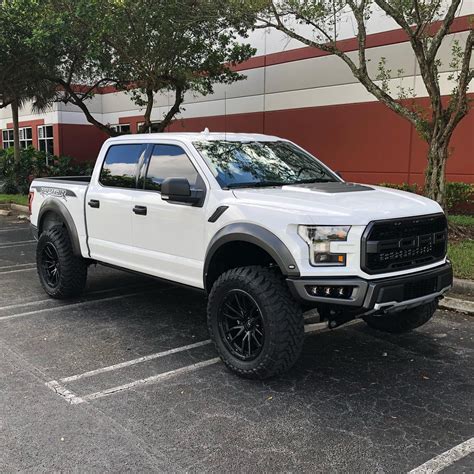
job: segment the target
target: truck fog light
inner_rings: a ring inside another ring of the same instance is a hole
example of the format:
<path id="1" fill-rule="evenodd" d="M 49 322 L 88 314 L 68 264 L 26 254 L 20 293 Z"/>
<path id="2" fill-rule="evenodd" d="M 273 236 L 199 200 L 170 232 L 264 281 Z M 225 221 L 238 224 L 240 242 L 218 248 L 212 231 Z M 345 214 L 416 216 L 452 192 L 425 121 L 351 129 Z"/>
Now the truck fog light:
<path id="1" fill-rule="evenodd" d="M 352 297 L 354 286 L 331 286 L 313 285 L 309 285 L 305 287 L 308 294 L 312 296 L 316 296 L 320 297 L 338 299 L 349 299 Z"/>

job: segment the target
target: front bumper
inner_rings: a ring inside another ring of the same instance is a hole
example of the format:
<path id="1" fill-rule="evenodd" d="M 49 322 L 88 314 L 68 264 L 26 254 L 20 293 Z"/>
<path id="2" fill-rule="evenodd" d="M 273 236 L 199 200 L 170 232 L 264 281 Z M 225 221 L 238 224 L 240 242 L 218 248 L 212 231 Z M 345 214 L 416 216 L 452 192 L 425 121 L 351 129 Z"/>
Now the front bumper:
<path id="1" fill-rule="evenodd" d="M 357 278 L 334 277 L 321 279 L 313 278 L 288 278 L 287 282 L 294 297 L 301 302 L 318 305 L 323 304 L 334 306 L 344 309 L 362 313 L 373 312 L 384 312 L 399 311 L 420 305 L 434 300 L 440 297 L 451 288 L 453 280 L 452 265 L 448 262 L 438 267 L 409 275 L 372 280 Z M 312 294 L 312 289 L 316 287 L 323 288 L 349 288 L 346 298 L 330 297 Z"/>

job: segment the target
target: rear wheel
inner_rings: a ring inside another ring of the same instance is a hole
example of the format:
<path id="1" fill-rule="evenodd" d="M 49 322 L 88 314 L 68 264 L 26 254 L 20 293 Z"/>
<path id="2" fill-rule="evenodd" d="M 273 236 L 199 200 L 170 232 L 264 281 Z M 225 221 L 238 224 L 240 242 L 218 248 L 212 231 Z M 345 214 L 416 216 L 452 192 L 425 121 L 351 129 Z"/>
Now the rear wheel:
<path id="1" fill-rule="evenodd" d="M 85 288 L 87 277 L 87 264 L 85 259 L 74 255 L 70 239 L 66 229 L 62 226 L 58 225 L 42 233 L 39 239 L 36 252 L 37 268 L 41 284 L 48 295 L 54 298 L 61 299 L 69 298 L 80 295 Z"/>
<path id="2" fill-rule="evenodd" d="M 208 325 L 210 334 L 223 361 L 230 370 L 246 378 L 263 379 L 281 374 L 290 368 L 300 355 L 304 338 L 304 322 L 301 308 L 292 298 L 282 277 L 277 271 L 264 267 L 253 266 L 229 270 L 220 276 L 213 286 L 208 300 Z"/>
<path id="3" fill-rule="evenodd" d="M 391 333 L 401 333 L 409 331 L 419 327 L 423 325 L 431 319 L 435 312 L 438 305 L 437 301 L 433 301 L 433 302 L 400 312 L 381 316 L 367 316 L 362 319 L 371 327 L 378 330 Z"/>

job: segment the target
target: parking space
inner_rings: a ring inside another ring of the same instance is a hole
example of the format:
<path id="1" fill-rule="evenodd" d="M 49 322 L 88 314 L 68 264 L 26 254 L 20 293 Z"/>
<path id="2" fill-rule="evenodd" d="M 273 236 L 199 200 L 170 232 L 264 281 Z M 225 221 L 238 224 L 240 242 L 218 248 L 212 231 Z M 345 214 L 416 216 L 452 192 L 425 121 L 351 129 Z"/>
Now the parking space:
<path id="1" fill-rule="evenodd" d="M 279 379 L 262 382 L 243 380 L 229 373 L 218 359 L 207 334 L 204 296 L 198 292 L 99 266 L 91 267 L 87 290 L 82 297 L 65 303 L 48 299 L 40 287 L 34 265 L 34 249 L 27 226 L 9 218 L 0 218 L 0 464 L 4 471 L 24 470 L 109 471 L 115 470 L 216 471 L 407 472 L 446 452 L 438 465 L 450 472 L 468 472 L 474 469 L 473 375 L 474 331 L 473 318 L 440 310 L 432 322 L 408 335 L 396 336 L 372 331 L 362 323 L 327 332 L 308 334 L 301 359 L 290 373 Z"/>

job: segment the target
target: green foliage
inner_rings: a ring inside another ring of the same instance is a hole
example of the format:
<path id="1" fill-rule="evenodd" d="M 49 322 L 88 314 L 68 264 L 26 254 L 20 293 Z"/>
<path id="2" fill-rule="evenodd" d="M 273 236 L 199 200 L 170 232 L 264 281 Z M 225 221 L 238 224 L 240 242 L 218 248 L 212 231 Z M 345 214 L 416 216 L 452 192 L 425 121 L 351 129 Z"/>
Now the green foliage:
<path id="1" fill-rule="evenodd" d="M 14 194 L 1 194 L 0 192 L 0 204 L 6 204 L 13 203 L 26 206 L 28 205 L 28 195 Z"/>
<path id="2" fill-rule="evenodd" d="M 474 185 L 461 182 L 447 182 L 445 191 L 446 193 L 446 207 L 449 212 L 457 210 L 464 205 L 470 205 L 474 203 Z M 424 189 L 415 184 L 404 183 L 400 184 L 386 183 L 381 183 L 380 186 L 396 189 L 419 194 L 423 194 Z"/>
<path id="3" fill-rule="evenodd" d="M 457 209 L 461 206 L 466 205 L 468 206 L 474 204 L 474 185 L 466 183 L 460 182 L 446 182 L 446 203 L 448 211 L 452 211 Z"/>
<path id="4" fill-rule="evenodd" d="M 471 263 L 474 262 L 474 240 L 465 240 L 458 242 L 450 243 L 448 247 L 448 256 L 451 260 L 453 264 L 454 273 L 456 277 L 470 279 L 474 280 L 474 265 Z"/>
<path id="5" fill-rule="evenodd" d="M 419 193 L 421 191 L 420 190 L 417 184 L 412 184 L 404 183 L 400 184 L 386 183 L 380 183 L 380 186 L 399 190 L 404 191 L 415 193 Z"/>
<path id="6" fill-rule="evenodd" d="M 9 194 L 27 194 L 32 180 L 37 177 L 52 176 L 90 175 L 92 171 L 92 163 L 74 164 L 71 157 L 63 157 L 49 156 L 47 165 L 46 154 L 30 147 L 21 151 L 19 162 L 15 162 L 13 148 L 5 150 L 0 150 L 0 180 L 3 184 L 1 192 Z"/>
<path id="7" fill-rule="evenodd" d="M 449 215 L 448 218 L 449 222 L 456 225 L 466 227 L 474 227 L 474 216 L 472 215 Z"/>

